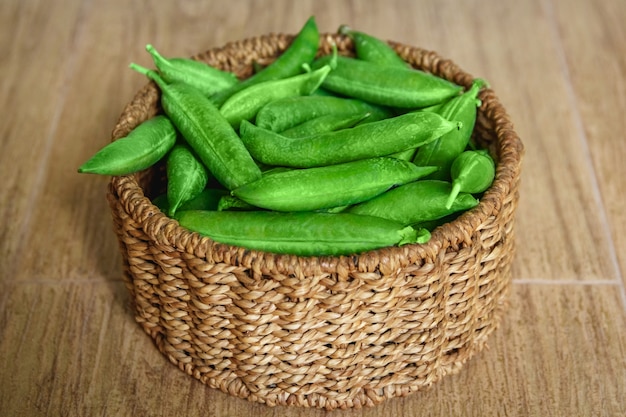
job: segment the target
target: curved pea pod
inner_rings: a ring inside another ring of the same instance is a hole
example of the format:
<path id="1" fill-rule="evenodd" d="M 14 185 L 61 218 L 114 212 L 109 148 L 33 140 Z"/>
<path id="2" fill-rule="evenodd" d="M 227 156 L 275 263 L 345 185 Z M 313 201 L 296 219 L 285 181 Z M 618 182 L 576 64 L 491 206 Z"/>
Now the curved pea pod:
<path id="1" fill-rule="evenodd" d="M 297 96 L 307 96 L 314 92 L 321 84 L 331 70 L 330 65 L 326 65 L 314 71 L 277 80 L 271 80 L 256 84 L 240 91 L 232 95 L 220 108 L 220 112 L 233 127 L 238 128 L 242 120 L 252 120 L 263 106 L 270 102 L 283 98 Z"/>
<path id="2" fill-rule="evenodd" d="M 292 138 L 309 136 L 353 127 L 360 123 L 368 120 L 371 114 L 369 113 L 365 113 L 363 114 L 347 114 L 326 114 L 306 121 L 298 125 L 284 131 L 280 132 L 281 135 Z"/>
<path id="3" fill-rule="evenodd" d="M 366 33 L 352 29 L 346 25 L 341 25 L 338 30 L 338 33 L 345 35 L 353 40 L 355 47 L 355 54 L 358 59 L 381 65 L 385 65 L 402 68 L 409 68 L 409 64 L 401 58 L 389 44 L 381 39 Z"/>
<path id="4" fill-rule="evenodd" d="M 176 82 L 183 82 L 196 88 L 202 92 L 205 96 L 211 96 L 216 93 L 239 83 L 239 79 L 233 73 L 220 70 L 205 63 L 200 61 L 188 58 L 165 58 L 149 43 L 145 48 L 152 57 L 156 67 L 164 80 L 169 83 Z"/>
<path id="5" fill-rule="evenodd" d="M 273 62 L 250 77 L 227 89 L 219 92 L 212 96 L 211 99 L 218 108 L 231 96 L 239 91 L 261 82 L 285 78 L 301 73 L 303 64 L 311 64 L 315 57 L 318 50 L 320 37 L 318 28 L 315 20 L 312 15 L 305 23 L 286 50 Z"/>
<path id="6" fill-rule="evenodd" d="M 302 138 L 289 138 L 243 121 L 240 128 L 240 136 L 246 147 L 256 160 L 268 165 L 299 167 L 304 168 L 329 165 L 387 155 L 423 145 L 458 127 L 458 124 L 448 121 L 435 113 L 408 113 L 404 115 L 359 125 L 349 129 L 345 129 Z"/>
<path id="7" fill-rule="evenodd" d="M 446 205 L 452 186 L 449 182 L 434 180 L 419 180 L 390 190 L 368 201 L 356 205 L 348 209 L 349 213 L 380 217 L 396 221 L 404 225 L 412 225 L 439 219 L 456 212 L 464 211 L 473 208 L 478 204 L 478 200 L 468 193 L 460 193 L 449 208 Z"/>
<path id="8" fill-rule="evenodd" d="M 309 212 L 287 213 L 268 211 L 178 211 L 177 218 L 180 225 L 210 238 L 217 242 L 243 247 L 249 249 L 285 254 L 304 256 L 348 255 L 389 246 L 417 243 L 420 238 L 416 230 L 409 226 L 403 226 L 396 222 L 380 218 L 344 213 L 325 213 Z"/>
<path id="9" fill-rule="evenodd" d="M 370 199 L 384 192 L 392 187 L 416 180 L 432 172 L 437 167 L 418 167 L 410 162 L 388 157 L 378 157 L 333 165 L 306 169 L 296 169 L 267 176 L 232 191 L 232 195 L 254 206 L 277 211 L 310 211 L 354 204 Z"/>
<path id="10" fill-rule="evenodd" d="M 347 115 L 370 113 L 369 121 L 381 120 L 392 116 L 391 111 L 383 107 L 374 105 L 361 100 L 327 95 L 310 95 L 287 98 L 270 102 L 260 109 L 256 117 L 255 124 L 259 127 L 276 132 L 282 132 L 307 121 L 321 116 L 342 114 Z"/>
<path id="11" fill-rule="evenodd" d="M 175 145 L 168 155 L 166 161 L 167 183 L 167 192 L 169 209 L 168 213 L 171 217 L 181 204 L 191 200 L 201 193 L 205 188 L 208 182 L 209 176 L 206 168 L 197 158 L 189 146 L 183 143 L 180 143 Z"/>
<path id="12" fill-rule="evenodd" d="M 252 158 L 235 131 L 211 101 L 196 89 L 184 83 L 166 83 L 155 71 L 147 69 L 132 63 L 130 67 L 145 75 L 156 83 L 161 91 L 161 103 L 164 111 L 169 117 L 183 137 L 217 181 L 228 189 L 234 189 L 246 183 L 254 181 L 261 177 L 261 171 Z"/>
<path id="13" fill-rule="evenodd" d="M 336 56 L 337 64 L 323 82 L 322 87 L 333 92 L 383 106 L 402 108 L 415 108 L 424 107 L 436 104 L 458 95 L 462 92 L 462 87 L 429 73 L 417 69 L 392 67 L 384 65 L 380 65 L 350 57 Z M 332 57 L 328 55 L 320 58 L 313 62 L 313 68 L 318 68 L 327 64 Z"/>
<path id="14" fill-rule="evenodd" d="M 89 173 L 116 176 L 126 175 L 149 168 L 166 155 L 176 142 L 178 132 L 172 123 L 166 116 L 158 115 L 141 123 L 136 127 L 125 137 L 109 143 L 98 151 L 87 161 L 78 168 L 78 173 Z"/>
<path id="15" fill-rule="evenodd" d="M 433 179 L 450 180 L 450 168 L 454 159 L 466 149 L 470 140 L 475 124 L 477 113 L 477 107 L 481 105 L 477 97 L 480 89 L 487 84 L 484 80 L 478 79 L 473 82 L 470 89 L 461 95 L 453 98 L 434 111 L 448 120 L 462 122 L 462 128 L 450 132 L 436 140 L 418 149 L 413 160 L 416 165 L 433 166 L 431 165 L 439 166 L 441 169 L 428 178 Z"/>
<path id="16" fill-rule="evenodd" d="M 179 206 L 177 211 L 190 210 L 217 210 L 219 201 L 223 196 L 228 195 L 228 191 L 223 189 L 211 188 L 206 188 L 192 199 L 183 203 Z M 156 196 L 151 202 L 160 209 L 164 213 L 169 213 L 169 206 L 167 193 Z"/>
<path id="17" fill-rule="evenodd" d="M 452 186 L 446 206 L 448 208 L 452 205 L 460 192 L 472 193 L 473 194 L 482 193 L 490 187 L 495 177 L 495 162 L 486 150 L 468 150 L 460 154 L 454 161 L 451 168 Z"/>

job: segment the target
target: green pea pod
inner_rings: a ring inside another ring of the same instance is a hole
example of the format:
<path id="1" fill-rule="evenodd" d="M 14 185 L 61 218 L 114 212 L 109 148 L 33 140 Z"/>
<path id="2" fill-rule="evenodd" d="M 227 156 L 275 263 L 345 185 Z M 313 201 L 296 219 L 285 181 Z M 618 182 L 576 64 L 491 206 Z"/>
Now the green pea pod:
<path id="1" fill-rule="evenodd" d="M 433 167 L 428 168 L 418 167 L 410 162 L 388 157 L 379 157 L 326 166 L 304 169 L 296 169 L 265 176 L 258 180 L 231 191 L 232 195 L 254 206 L 277 211 L 310 211 L 354 204 L 370 199 L 386 191 L 392 187 L 414 181 L 427 175 L 437 168 Z"/>
<path id="2" fill-rule="evenodd" d="M 147 120 L 136 127 L 125 137 L 109 143 L 94 154 L 91 158 L 78 168 L 78 173 L 89 173 L 116 176 L 126 175 L 149 168 L 166 155 L 176 142 L 178 132 L 170 120 L 166 116 L 160 115 Z"/>
<path id="3" fill-rule="evenodd" d="M 392 220 L 405 225 L 412 225 L 439 219 L 453 213 L 470 209 L 478 205 L 478 200 L 468 193 L 460 193 L 449 208 L 446 205 L 452 187 L 449 182 L 434 180 L 419 180 L 392 189 L 368 201 L 356 205 L 348 209 L 348 213 L 380 217 Z"/>
<path id="4" fill-rule="evenodd" d="M 132 68 L 153 80 L 159 87 L 161 91 L 161 103 L 164 111 L 172 121 L 185 140 L 197 154 L 199 158 L 217 180 L 226 188 L 233 189 L 261 178 L 261 171 L 248 152 L 236 132 L 211 101 L 196 89 L 184 83 L 167 83 L 160 77 L 156 71 L 150 70 L 135 64 L 130 64 Z"/>
<path id="5" fill-rule="evenodd" d="M 462 92 L 462 87 L 429 73 L 420 70 L 407 68 L 400 68 L 377 64 L 345 56 L 336 56 L 337 62 L 336 66 L 323 82 L 322 87 L 336 93 L 383 106 L 402 108 L 419 108 L 436 104 L 458 95 Z M 318 68 L 327 64 L 331 56 L 327 55 L 314 60 L 312 68 Z"/>
<path id="6" fill-rule="evenodd" d="M 380 218 L 343 213 L 322 213 L 310 212 L 284 213 L 269 211 L 179 211 L 176 218 L 181 226 L 209 237 L 217 242 L 243 247 L 248 249 L 303 256 L 348 255 L 390 246 L 416 243 L 420 237 L 415 229 L 409 226 L 403 226 L 396 222 Z"/>
<path id="7" fill-rule="evenodd" d="M 438 166 L 442 169 L 428 177 L 432 179 L 450 180 L 450 168 L 455 158 L 465 150 L 470 140 L 475 124 L 477 113 L 477 107 L 481 104 L 477 97 L 481 88 L 487 84 L 483 79 L 476 79 L 469 90 L 461 95 L 452 99 L 434 111 L 449 120 L 463 123 L 461 129 L 450 132 L 438 139 L 418 149 L 413 160 L 416 165 L 433 166 Z"/>
<path id="8" fill-rule="evenodd" d="M 167 177 L 167 191 L 169 210 L 168 214 L 172 216 L 181 204 L 191 200 L 200 194 L 206 187 L 209 177 L 208 173 L 205 167 L 197 158 L 189 146 L 183 143 L 179 143 L 174 146 L 167 157 L 166 165 Z"/>
<path id="9" fill-rule="evenodd" d="M 177 211 L 190 210 L 217 210 L 219 201 L 223 196 L 228 195 L 228 191 L 223 189 L 210 188 L 206 188 L 192 199 L 183 203 L 179 206 Z M 151 202 L 158 207 L 163 213 L 169 213 L 169 203 L 167 193 L 156 196 Z"/>
<path id="10" fill-rule="evenodd" d="M 239 91 L 261 82 L 285 78 L 301 73 L 303 64 L 310 64 L 313 60 L 318 51 L 320 37 L 317 25 L 312 15 L 305 23 L 286 50 L 273 62 L 250 77 L 233 86 L 214 95 L 211 98 L 218 108 L 231 96 Z"/>
<path id="11" fill-rule="evenodd" d="M 283 98 L 297 96 L 307 96 L 314 92 L 321 84 L 331 70 L 330 64 L 308 73 L 301 74 L 277 80 L 272 80 L 259 83 L 242 90 L 232 95 L 219 109 L 222 114 L 233 127 L 238 128 L 242 120 L 252 120 L 263 106 L 270 102 Z"/>
<path id="12" fill-rule="evenodd" d="M 392 116 L 391 111 L 380 106 L 373 105 L 361 100 L 342 97 L 323 95 L 310 95 L 293 97 L 272 101 L 259 110 L 255 122 L 259 127 L 277 132 L 282 132 L 315 118 L 331 114 L 357 114 L 370 113 L 370 121 L 381 120 Z"/>
<path id="13" fill-rule="evenodd" d="M 473 194 L 482 193 L 490 187 L 495 177 L 495 162 L 486 150 L 468 150 L 460 154 L 454 161 L 451 168 L 452 186 L 446 206 L 447 209 L 452 205 L 460 192 L 472 193 Z"/>
<path id="14" fill-rule="evenodd" d="M 402 68 L 408 68 L 409 64 L 401 58 L 391 46 L 387 42 L 366 33 L 354 30 L 346 25 L 341 25 L 338 30 L 338 33 L 345 35 L 352 39 L 354 43 L 356 56 L 359 59 L 381 65 L 385 65 Z"/>
<path id="15" fill-rule="evenodd" d="M 353 127 L 363 121 L 368 120 L 372 113 L 356 114 L 349 114 L 347 115 L 339 113 L 341 114 L 327 114 L 311 119 L 291 128 L 281 132 L 280 134 L 290 138 L 305 137 L 318 134 L 325 133 L 347 128 Z"/>
<path id="16" fill-rule="evenodd" d="M 205 63 L 197 60 L 185 58 L 164 58 L 152 45 L 148 44 L 146 49 L 152 57 L 156 67 L 164 80 L 169 83 L 176 82 L 182 82 L 190 85 L 198 89 L 205 95 L 209 97 L 216 93 L 239 83 L 238 79 L 233 73 L 220 70 Z"/>
<path id="17" fill-rule="evenodd" d="M 434 113 L 421 113 L 417 112 L 359 125 L 349 129 L 345 129 L 302 138 L 288 138 L 279 134 L 258 127 L 247 121 L 242 122 L 240 130 L 241 139 L 255 159 L 267 165 L 299 167 L 303 168 L 328 165 L 387 155 L 423 145 L 458 127 L 457 123 L 451 122 Z"/>

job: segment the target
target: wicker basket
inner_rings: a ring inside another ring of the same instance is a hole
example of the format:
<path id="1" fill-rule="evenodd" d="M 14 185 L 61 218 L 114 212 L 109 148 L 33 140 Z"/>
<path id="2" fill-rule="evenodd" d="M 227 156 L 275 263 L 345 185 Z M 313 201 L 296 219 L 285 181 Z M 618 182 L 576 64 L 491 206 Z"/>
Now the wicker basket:
<path id="1" fill-rule="evenodd" d="M 120 244 L 124 266 L 124 277 L 138 321 L 168 360 L 203 383 L 232 395 L 268 405 L 288 405 L 331 409 L 373 406 L 388 398 L 408 395 L 460 370 L 464 363 L 483 348 L 490 333 L 497 327 L 507 302 L 514 249 L 513 230 L 523 147 L 505 111 L 492 90 L 486 89 L 480 95 L 482 102 L 475 131 L 476 140 L 491 151 L 498 163 L 495 181 L 477 207 L 433 231 L 429 244 L 384 248 L 355 256 L 335 257 L 301 257 L 266 253 L 217 243 L 185 229 L 159 211 L 148 198 L 166 189 L 162 166 L 133 175 L 112 178 L 107 196 L 112 210 L 114 229 Z M 246 77 L 251 73 L 253 62 L 270 63 L 293 40 L 293 35 L 271 34 L 233 43 L 199 54 L 196 58 Z M 397 43 L 391 43 L 408 63 L 468 87 L 473 77 L 436 53 Z M 138 124 L 160 112 L 159 91 L 153 83 L 148 83 L 125 108 L 113 132 L 113 140 L 125 135 Z M 342 35 L 322 34 L 321 53 L 329 53 L 332 40 L 342 54 L 353 54 L 353 43 Z"/>

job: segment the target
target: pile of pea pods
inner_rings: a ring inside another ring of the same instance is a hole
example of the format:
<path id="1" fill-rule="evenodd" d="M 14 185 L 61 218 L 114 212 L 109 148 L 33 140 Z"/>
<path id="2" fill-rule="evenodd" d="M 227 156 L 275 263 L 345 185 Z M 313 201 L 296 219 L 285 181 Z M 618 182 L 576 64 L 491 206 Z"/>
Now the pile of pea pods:
<path id="1" fill-rule="evenodd" d="M 117 176 L 144 170 L 163 160 L 166 166 L 167 192 L 153 199 L 154 204 L 184 227 L 222 243 L 270 252 L 305 256 L 348 255 L 389 246 L 428 242 L 433 229 L 477 205 L 481 194 L 491 186 L 495 175 L 495 162 L 486 150 L 477 148 L 471 139 L 479 104 L 478 93 L 487 83 L 478 78 L 468 89 L 408 65 L 387 42 L 343 25 L 338 31 L 354 41 L 355 57 L 340 56 L 335 48 L 331 54 L 318 56 L 320 34 L 314 16 L 308 19 L 289 46 L 276 60 L 242 81 L 232 73 L 189 58 L 165 58 L 151 45 L 145 46 L 155 62 L 155 70 L 133 64 L 129 65 L 158 85 L 163 112 L 137 126 L 127 136 L 107 144 L 79 168 L 78 172 Z"/>

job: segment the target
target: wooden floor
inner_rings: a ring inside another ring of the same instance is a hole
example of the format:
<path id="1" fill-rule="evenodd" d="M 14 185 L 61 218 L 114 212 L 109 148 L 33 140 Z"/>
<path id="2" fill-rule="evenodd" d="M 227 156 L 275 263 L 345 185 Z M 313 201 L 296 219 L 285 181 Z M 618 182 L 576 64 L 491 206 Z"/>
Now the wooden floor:
<path id="1" fill-rule="evenodd" d="M 0 416 L 260 416 L 626 416 L 626 226 L 626 24 L 626 3 L 622 0 L 474 0 L 464 1 L 442 0 L 299 0 L 160 1 L 140 0 L 2 0 L 0 7 L 0 145 Z M 270 32 L 296 33 L 309 15 L 315 15 L 321 31 L 334 32 L 342 22 L 380 37 L 432 49 L 458 63 L 464 70 L 488 80 L 507 109 L 526 148 L 517 229 L 518 245 L 510 307 L 499 329 L 490 336 L 488 349 L 471 359 L 459 374 L 447 377 L 428 390 L 372 408 L 331 413 L 314 409 L 269 408 L 207 388 L 169 363 L 135 322 L 121 277 L 121 261 L 105 197 L 106 178 L 76 174 L 77 167 L 109 140 L 109 134 L 124 105 L 146 81 L 127 67 L 131 61 L 151 65 L 143 46 L 151 42 L 166 55 L 186 56 L 231 41 Z"/>

